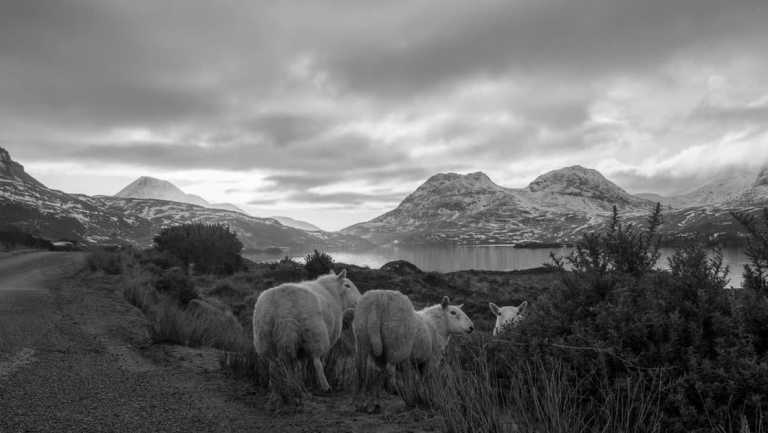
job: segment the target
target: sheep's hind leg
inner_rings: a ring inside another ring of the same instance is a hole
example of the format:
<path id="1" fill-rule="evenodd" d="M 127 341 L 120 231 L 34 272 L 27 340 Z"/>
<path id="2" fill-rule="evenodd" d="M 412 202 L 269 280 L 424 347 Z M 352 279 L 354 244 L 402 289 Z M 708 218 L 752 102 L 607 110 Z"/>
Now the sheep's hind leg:
<path id="1" fill-rule="evenodd" d="M 325 375 L 323 363 L 319 357 L 313 357 L 312 361 L 318 381 L 322 391 L 326 392 L 330 391 L 330 386 Z"/>

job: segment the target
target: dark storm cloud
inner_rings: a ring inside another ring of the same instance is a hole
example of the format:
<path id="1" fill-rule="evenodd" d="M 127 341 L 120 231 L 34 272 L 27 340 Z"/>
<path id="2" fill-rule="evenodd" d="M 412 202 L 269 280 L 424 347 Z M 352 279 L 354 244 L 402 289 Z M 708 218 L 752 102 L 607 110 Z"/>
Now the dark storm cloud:
<path id="1" fill-rule="evenodd" d="M 294 113 L 269 113 L 254 118 L 245 123 L 246 128 L 254 132 L 261 133 L 270 139 L 274 144 L 281 145 L 288 145 L 294 142 L 313 138 L 320 134 L 332 126 L 333 122 L 327 116 L 317 115 L 309 115 Z"/>
<path id="2" fill-rule="evenodd" d="M 157 142 L 124 143 L 112 145 L 90 145 L 71 152 L 69 156 L 82 160 L 115 163 L 129 163 L 147 167 L 182 169 L 216 169 L 238 171 L 244 171 L 256 169 L 302 169 L 319 178 L 331 176 L 341 176 L 345 173 L 366 168 L 375 168 L 404 161 L 406 156 L 399 151 L 382 146 L 366 137 L 354 134 L 344 134 L 319 141 L 286 147 L 256 140 L 219 145 L 203 146 Z"/>
<path id="3" fill-rule="evenodd" d="M 351 42 L 352 46 L 343 51 L 330 53 L 329 66 L 350 87 L 364 92 L 407 94 L 477 76 L 511 75 L 521 77 L 540 75 L 569 80 L 594 78 L 619 73 L 642 73 L 686 51 L 704 52 L 733 55 L 745 50 L 758 51 L 764 43 L 768 4 L 762 0 L 739 0 L 728 2 L 716 0 L 651 0 L 643 1 L 621 0 L 526 0 L 512 3 L 505 1 L 459 2 L 438 8 L 433 3 L 411 18 L 407 27 L 394 34 L 384 35 L 388 42 L 375 44 L 364 38 Z"/>
<path id="4" fill-rule="evenodd" d="M 536 177 L 534 170 L 566 160 L 591 166 L 602 163 L 613 168 L 616 181 L 672 190 L 676 184 L 687 185 L 719 167 L 715 158 L 694 168 L 704 173 L 701 177 L 675 172 L 679 154 L 692 146 L 713 146 L 747 126 L 757 131 L 743 137 L 753 149 L 763 145 L 768 62 L 763 53 L 768 34 L 768 3 L 764 0 L 476 0 L 381 2 L 340 0 L 311 2 L 235 1 L 229 2 L 78 0 L 0 1 L 0 144 L 25 161 L 129 165 L 145 171 L 212 169 L 251 175 L 250 170 L 263 170 L 272 189 L 294 201 L 355 204 L 395 198 L 391 191 L 376 188 L 394 183 L 400 192 L 438 171 L 505 171 L 511 166 L 529 170 L 509 177 Z M 330 195 L 307 190 L 346 182 L 357 186 Z M 261 194 L 246 182 L 232 193 Z M 254 198 L 252 205 L 273 205 L 277 200 Z M 716 76 L 721 87 L 708 84 Z"/>

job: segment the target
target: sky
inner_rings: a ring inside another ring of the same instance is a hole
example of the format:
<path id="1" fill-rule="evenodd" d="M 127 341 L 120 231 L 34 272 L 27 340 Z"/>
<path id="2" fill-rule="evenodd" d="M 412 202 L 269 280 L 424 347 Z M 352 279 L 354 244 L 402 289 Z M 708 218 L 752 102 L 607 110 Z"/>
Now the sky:
<path id="1" fill-rule="evenodd" d="M 422 0 L 396 1 L 348 0 L 287 1 L 105 0 L 0 0 L 0 144 L 46 185 L 69 192 L 112 195 L 141 174 L 166 179 L 213 202 L 232 202 L 258 216 L 288 215 L 332 231 L 376 216 L 390 209 L 434 173 L 483 171 L 503 187 L 522 187 L 546 171 L 577 164 L 596 169 L 630 192 L 654 192 L 668 195 L 689 191 L 722 173 L 754 169 L 768 161 L 768 3 L 764 0 Z"/>

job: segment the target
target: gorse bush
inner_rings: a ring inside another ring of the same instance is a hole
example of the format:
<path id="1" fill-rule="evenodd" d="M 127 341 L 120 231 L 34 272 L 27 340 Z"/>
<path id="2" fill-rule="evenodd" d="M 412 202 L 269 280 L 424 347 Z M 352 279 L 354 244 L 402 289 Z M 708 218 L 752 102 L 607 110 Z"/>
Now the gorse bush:
<path id="1" fill-rule="evenodd" d="M 197 298 L 198 294 L 191 279 L 184 272 L 181 268 L 175 267 L 162 272 L 156 279 L 155 283 L 155 287 L 159 292 L 167 295 L 172 299 L 176 301 L 183 306 L 187 304 L 192 300 Z"/>
<path id="2" fill-rule="evenodd" d="M 755 291 L 763 295 L 768 295 L 768 208 L 765 208 L 759 218 L 755 216 L 744 213 L 733 213 L 734 218 L 745 228 L 749 236 L 747 240 L 746 253 L 751 263 L 746 265 L 744 271 L 744 287 Z"/>
<path id="3" fill-rule="evenodd" d="M 737 297 L 726 288 L 728 271 L 723 265 L 719 250 L 709 251 L 698 245 L 689 246 L 676 251 L 668 261 L 668 270 L 655 269 L 658 258 L 660 211 L 658 206 L 645 227 L 621 224 L 616 211 L 605 233 L 585 235 L 570 256 L 553 260 L 562 273 L 563 284 L 545 293 L 534 303 L 522 325 L 508 332 L 514 342 L 509 357 L 531 365 L 541 364 L 562 366 L 564 386 L 575 391 L 589 431 L 595 426 L 609 424 L 609 416 L 598 409 L 642 390 L 663 388 L 654 407 L 661 410 L 659 422 L 662 431 L 677 432 L 700 431 L 740 431 L 744 419 L 753 431 L 761 428 L 761 414 L 768 409 L 768 367 L 765 356 L 768 309 L 760 303 L 755 290 L 748 289 Z M 515 383 L 502 372 L 499 380 Z"/>
<path id="4" fill-rule="evenodd" d="M 314 250 L 314 252 L 309 254 L 305 258 L 305 264 L 304 266 L 309 279 L 314 279 L 321 275 L 329 273 L 333 267 L 333 258 L 328 254 L 324 252 L 319 252 L 318 250 Z"/>
<path id="5" fill-rule="evenodd" d="M 241 254 L 243 246 L 235 234 L 226 225 L 193 223 L 165 228 L 153 239 L 158 251 L 170 253 L 181 261 L 186 270 L 191 264 L 198 273 L 231 274 L 244 267 Z"/>

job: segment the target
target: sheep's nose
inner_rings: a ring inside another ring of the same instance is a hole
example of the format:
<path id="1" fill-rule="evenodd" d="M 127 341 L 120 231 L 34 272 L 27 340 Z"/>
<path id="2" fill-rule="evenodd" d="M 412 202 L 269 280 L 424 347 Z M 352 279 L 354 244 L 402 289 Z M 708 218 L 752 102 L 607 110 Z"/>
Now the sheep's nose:
<path id="1" fill-rule="evenodd" d="M 474 331 L 474 327 L 475 326 L 471 325 L 470 324 L 468 332 L 471 333 Z"/>

